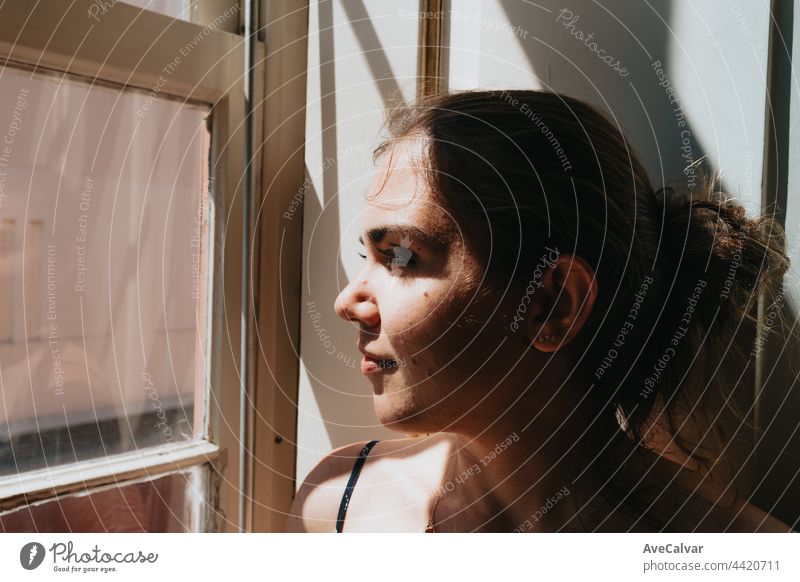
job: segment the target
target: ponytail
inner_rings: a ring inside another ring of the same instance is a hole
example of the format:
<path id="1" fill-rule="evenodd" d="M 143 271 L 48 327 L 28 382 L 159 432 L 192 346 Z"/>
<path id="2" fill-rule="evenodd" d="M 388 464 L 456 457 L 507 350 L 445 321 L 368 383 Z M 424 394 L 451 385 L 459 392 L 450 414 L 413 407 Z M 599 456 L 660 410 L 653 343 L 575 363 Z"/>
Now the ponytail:
<path id="1" fill-rule="evenodd" d="M 623 426 L 636 440 L 644 443 L 667 439 L 681 450 L 692 463 L 709 471 L 719 462 L 736 431 L 744 424 L 751 425 L 740 405 L 745 398 L 750 399 L 753 394 L 738 394 L 736 389 L 748 385 L 741 380 L 755 361 L 758 346 L 756 309 L 760 296 L 768 306 L 782 300 L 781 283 L 789 266 L 784 229 L 769 216 L 748 216 L 743 206 L 718 188 L 718 180 L 701 175 L 696 189 L 665 187 L 655 192 L 653 198 L 656 222 L 660 223 L 653 277 L 658 291 L 648 298 L 652 324 L 647 330 L 649 337 L 637 356 L 636 370 L 624 381 L 615 404 L 623 419 Z M 721 421 L 727 409 L 739 425 L 729 431 Z"/>

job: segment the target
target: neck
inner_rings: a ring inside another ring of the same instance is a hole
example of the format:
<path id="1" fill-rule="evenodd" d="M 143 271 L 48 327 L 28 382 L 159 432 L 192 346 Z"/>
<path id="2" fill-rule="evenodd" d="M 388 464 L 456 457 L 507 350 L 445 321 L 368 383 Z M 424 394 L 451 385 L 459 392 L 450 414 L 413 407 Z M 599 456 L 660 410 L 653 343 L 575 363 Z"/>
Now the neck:
<path id="1" fill-rule="evenodd" d="M 572 409 L 572 416 L 559 414 L 532 420 L 529 413 L 524 420 L 519 414 L 498 412 L 494 417 L 503 421 L 481 423 L 489 430 L 456 432 L 450 462 L 449 474 L 440 490 L 443 495 L 436 509 L 436 527 L 438 531 L 579 531 L 588 527 L 587 518 L 591 519 L 591 510 L 604 502 L 598 493 L 602 484 L 596 470 L 598 455 L 602 446 L 597 429 L 593 427 L 589 411 Z M 523 405 L 510 410 L 529 411 L 533 409 Z"/>

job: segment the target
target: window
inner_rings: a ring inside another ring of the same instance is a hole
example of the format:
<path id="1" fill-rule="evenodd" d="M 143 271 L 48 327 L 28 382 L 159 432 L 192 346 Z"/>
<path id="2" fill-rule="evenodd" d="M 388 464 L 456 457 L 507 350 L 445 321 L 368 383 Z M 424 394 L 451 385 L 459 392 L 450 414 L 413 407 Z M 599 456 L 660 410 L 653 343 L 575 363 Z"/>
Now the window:
<path id="1" fill-rule="evenodd" d="M 239 395 L 238 360 L 241 317 L 240 293 L 242 240 L 241 179 L 243 172 L 243 42 L 225 29 L 238 30 L 239 8 L 235 2 L 213 3 L 218 12 L 204 15 L 207 24 L 185 22 L 120 2 L 79 2 L 6 3 L 0 10 L 0 52 L 5 60 L 0 79 L 0 294 L 4 300 L 0 315 L 0 523 L 5 531 L 199 531 L 237 528 Z"/>

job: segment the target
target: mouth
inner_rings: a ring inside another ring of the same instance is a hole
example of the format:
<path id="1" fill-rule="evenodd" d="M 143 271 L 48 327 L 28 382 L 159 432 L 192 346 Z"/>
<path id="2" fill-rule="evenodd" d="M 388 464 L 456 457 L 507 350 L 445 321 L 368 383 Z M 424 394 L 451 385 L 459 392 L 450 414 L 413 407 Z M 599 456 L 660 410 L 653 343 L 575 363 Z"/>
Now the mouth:
<path id="1" fill-rule="evenodd" d="M 395 370 L 398 366 L 397 361 L 389 359 L 379 359 L 364 355 L 361 361 L 361 372 L 364 374 L 372 374 Z"/>

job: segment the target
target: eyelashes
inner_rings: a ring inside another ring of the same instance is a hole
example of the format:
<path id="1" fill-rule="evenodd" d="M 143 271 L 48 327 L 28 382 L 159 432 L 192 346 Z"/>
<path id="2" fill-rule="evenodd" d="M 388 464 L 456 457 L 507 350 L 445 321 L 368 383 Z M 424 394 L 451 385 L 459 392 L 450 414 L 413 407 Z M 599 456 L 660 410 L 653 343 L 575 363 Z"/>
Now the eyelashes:
<path id="1" fill-rule="evenodd" d="M 378 250 L 379 253 L 385 257 L 385 266 L 391 266 L 396 261 L 396 265 L 400 268 L 413 268 L 416 264 L 415 254 L 406 248 L 399 245 L 393 245 L 391 249 L 385 250 Z M 358 256 L 365 260 L 367 259 L 367 255 L 357 252 Z M 401 252 L 399 252 L 395 249 L 405 249 Z"/>

